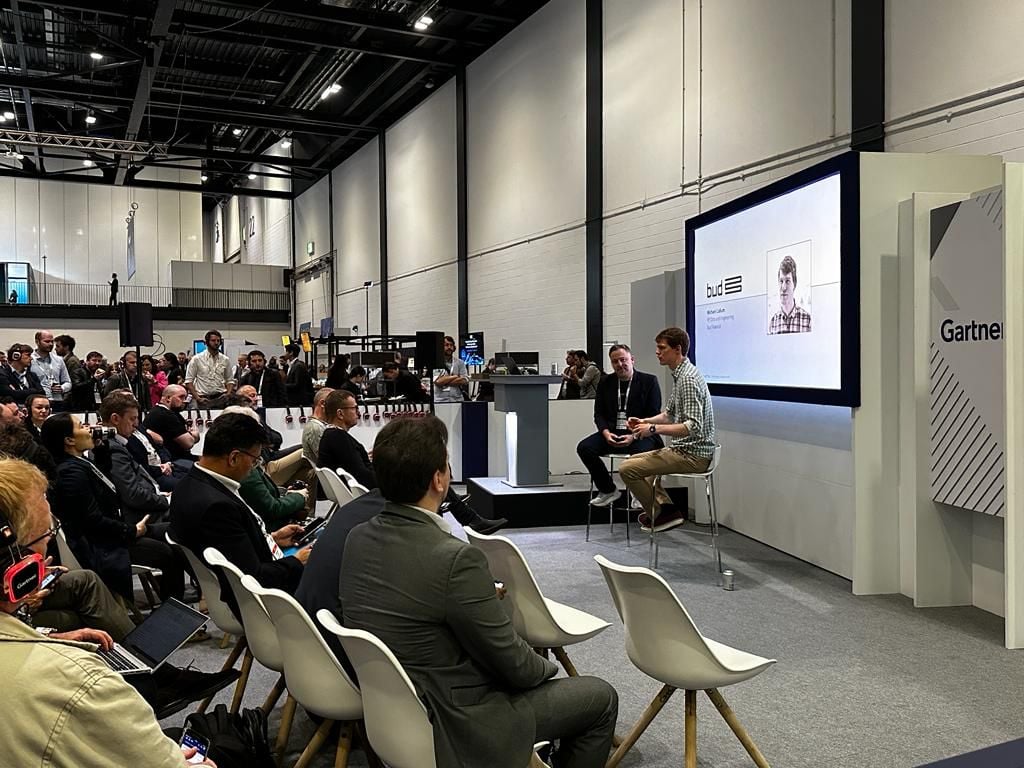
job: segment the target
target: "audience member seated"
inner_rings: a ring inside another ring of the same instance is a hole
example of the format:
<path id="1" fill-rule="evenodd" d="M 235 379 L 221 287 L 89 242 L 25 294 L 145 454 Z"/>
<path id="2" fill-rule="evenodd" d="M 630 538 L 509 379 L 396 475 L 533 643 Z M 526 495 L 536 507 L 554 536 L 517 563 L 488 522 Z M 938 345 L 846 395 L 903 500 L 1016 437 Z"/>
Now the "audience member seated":
<path id="1" fill-rule="evenodd" d="M 28 396 L 32 394 L 45 394 L 42 386 L 37 376 L 31 369 L 32 357 L 32 348 L 26 344 L 13 344 L 7 352 L 7 363 L 0 367 L 0 397 L 10 398 L 18 404 L 24 404 Z"/>
<path id="2" fill-rule="evenodd" d="M 404 397 L 407 401 L 421 403 L 430 401 L 430 396 L 424 389 L 419 379 L 411 372 L 401 368 L 397 362 L 387 362 L 382 365 L 381 379 L 386 382 L 384 391 L 391 397 Z"/>
<path id="3" fill-rule="evenodd" d="M 33 437 L 26 427 L 17 405 L 12 401 L 0 404 L 0 454 L 12 457 L 17 457 L 37 467 L 51 483 L 55 478 L 56 470 L 54 461 L 47 450 L 41 446 L 41 442 Z"/>
<path id="4" fill-rule="evenodd" d="M 25 426 L 34 439 L 39 440 L 39 431 L 43 423 L 49 416 L 51 412 L 51 407 L 50 402 L 45 394 L 37 393 L 33 393 L 27 397 L 25 402 L 26 410 Z"/>
<path id="5" fill-rule="evenodd" d="M 85 452 L 96 448 L 98 463 L 110 471 L 110 448 L 102 442 L 97 446 L 90 427 L 83 425 L 74 414 L 60 413 L 50 417 L 42 426 L 42 442 L 57 463 L 56 479 L 50 495 L 53 509 L 64 528 L 70 548 L 82 566 L 97 572 L 113 593 L 133 602 L 131 564 L 135 563 L 161 569 L 161 596 L 181 598 L 184 590 L 184 576 L 175 554 L 167 543 L 146 537 L 148 518 L 144 516 L 135 523 L 125 520 L 116 487 L 96 463 L 86 458 Z"/>
<path id="6" fill-rule="evenodd" d="M 318 466 L 334 470 L 343 469 L 353 476 L 357 482 L 371 490 L 378 487 L 375 468 L 362 444 L 347 432 L 359 422 L 359 414 L 355 399 L 348 390 L 336 390 L 326 399 L 325 414 L 329 420 L 329 425 L 321 439 Z M 489 534 L 497 531 L 507 523 L 505 518 L 489 519 L 482 517 L 452 490 L 445 499 L 443 510 L 451 513 L 461 525 L 470 527 L 479 533 Z"/>
<path id="7" fill-rule="evenodd" d="M 148 516 L 148 527 L 152 528 L 165 517 L 169 508 L 168 496 L 161 492 L 155 481 L 129 451 L 128 444 L 133 440 L 138 420 L 138 402 L 126 391 L 117 391 L 106 396 L 100 406 L 99 417 L 103 425 L 113 429 L 117 432 L 108 444 L 111 467 L 108 476 L 114 484 L 127 520 L 133 524 Z"/>
<path id="8" fill-rule="evenodd" d="M 137 425 L 131 437 L 127 441 L 125 447 L 135 460 L 156 483 L 161 492 L 169 493 L 173 491 L 177 483 L 191 467 L 192 462 L 188 460 L 173 460 L 163 445 L 163 440 L 155 433 L 151 434 L 141 429 L 141 425 Z"/>
<path id="9" fill-rule="evenodd" d="M 276 485 L 284 487 L 300 482 L 308 487 L 312 484 L 315 477 L 315 469 L 305 458 L 301 443 L 282 449 L 283 436 L 263 421 L 267 436 L 262 456 L 266 471 Z M 227 398 L 229 406 L 243 406 L 250 409 L 256 409 L 256 390 L 249 384 L 239 388 L 237 393 Z M 315 499 L 308 502 L 309 509 L 315 503 Z"/>
<path id="10" fill-rule="evenodd" d="M 329 387 L 323 387 L 315 393 L 313 401 L 312 416 L 303 427 L 302 438 L 302 444 L 303 456 L 311 463 L 316 464 L 318 459 L 320 442 L 328 424 L 325 415 L 325 404 L 327 397 L 335 390 Z"/>
<path id="11" fill-rule="evenodd" d="M 265 354 L 257 349 L 248 353 L 248 370 L 239 378 L 239 386 L 252 386 L 259 398 L 258 405 L 267 408 L 285 407 L 287 404 L 284 385 L 284 381 L 279 372 L 267 370 Z"/>
<path id="12" fill-rule="evenodd" d="M 439 511 L 450 485 L 446 427 L 437 417 L 393 420 L 380 431 L 373 449 L 381 494 L 388 501 L 380 514 L 350 532 L 342 560 L 339 595 L 345 627 L 372 632 L 393 652 L 409 676 L 431 715 L 437 768 L 466 765 L 518 768 L 528 765 L 535 741 L 560 740 L 557 765 L 569 768 L 597 768 L 607 761 L 617 716 L 617 695 L 608 683 L 590 676 L 553 679 L 559 667 L 535 652 L 518 636 L 504 607 L 500 604 L 486 559 L 480 550 L 453 537 Z"/>
<path id="13" fill-rule="evenodd" d="M 8 681 L 21 681 L 5 687 L 5 705 L 14 716 L 0 718 L 0 737 L 4 742 L 4 765 L 21 766 L 45 764 L 57 768 L 75 768 L 99 764 L 139 766 L 150 768 L 183 768 L 194 752 L 182 749 L 162 733 L 154 713 L 136 690 L 95 655 L 96 648 L 110 649 L 114 639 L 105 631 L 87 628 L 44 635 L 33 627 L 25 605 L 38 598 L 38 588 L 21 599 L 5 590 L 0 595 L 0 674 Z M 54 533 L 45 496 L 46 482 L 42 474 L 24 462 L 10 459 L 0 461 L 0 507 L 9 526 L 9 536 L 0 542 L 0 567 L 6 569 L 24 558 L 43 555 Z M 210 761 L 197 764 L 214 766 Z"/>
<path id="14" fill-rule="evenodd" d="M 478 402 L 494 402 L 494 382 L 489 380 L 481 380 L 478 385 L 478 390 L 475 399 Z M 489 376 L 494 376 L 497 367 L 495 358 L 489 358 L 483 372 Z"/>
<path id="15" fill-rule="evenodd" d="M 326 377 L 325 386 L 332 389 L 342 388 L 349 378 L 349 374 L 348 370 L 350 362 L 350 356 L 347 354 L 337 354 Z"/>
<path id="16" fill-rule="evenodd" d="M 239 413 L 224 413 L 216 419 L 205 435 L 202 457 L 179 483 L 172 497 L 170 511 L 170 532 L 175 541 L 189 548 L 199 559 L 206 547 L 215 547 L 244 573 L 253 575 L 262 586 L 294 592 L 310 553 L 309 546 L 299 550 L 292 556 L 284 556 L 281 547 L 292 545 L 303 529 L 297 525 L 287 525 L 270 534 L 262 521 L 244 501 L 239 493 L 240 483 L 262 461 L 261 454 L 266 438 L 265 429 L 258 419 Z M 237 611 L 237 606 L 227 582 L 221 576 L 222 598 Z"/>
<path id="17" fill-rule="evenodd" d="M 130 391 L 144 410 L 149 410 L 151 404 L 150 395 L 150 386 L 153 381 L 153 375 L 144 373 L 139 370 L 138 359 L 135 351 L 126 351 L 121 359 L 121 372 L 110 376 L 106 382 L 104 390 L 104 397 L 117 389 L 125 389 Z"/>
<path id="18" fill-rule="evenodd" d="M 189 427 L 180 412 L 184 410 L 187 393 L 184 387 L 177 385 L 169 385 L 164 389 L 160 402 L 148 412 L 143 425 L 144 430 L 157 434 L 163 440 L 163 446 L 174 460 L 195 460 L 191 450 L 199 440 L 199 431 L 194 427 Z"/>
<path id="19" fill-rule="evenodd" d="M 184 378 L 184 372 L 179 365 L 178 356 L 171 352 L 166 352 L 158 361 L 158 366 L 164 371 L 168 384 L 183 384 Z"/>
<path id="20" fill-rule="evenodd" d="M 147 354 L 142 356 L 140 363 L 142 375 L 149 383 L 149 403 L 156 403 L 160 401 L 163 391 L 169 383 L 165 372 L 157 367 L 156 363 L 153 357 Z"/>
<path id="21" fill-rule="evenodd" d="M 342 384 L 340 388 L 350 391 L 358 399 L 362 398 L 364 393 L 367 376 L 366 369 L 360 365 L 356 365 L 349 372 L 347 380 Z"/>
<path id="22" fill-rule="evenodd" d="M 598 431 L 579 442 L 577 452 L 590 474 L 599 495 L 590 502 L 595 506 L 608 506 L 618 497 L 619 493 L 608 469 L 600 457 L 609 454 L 635 454 L 663 447 L 661 439 L 654 436 L 635 438 L 626 425 L 629 417 L 647 418 L 661 412 L 661 391 L 655 375 L 635 371 L 634 360 L 628 345 L 616 344 L 611 347 L 609 356 L 614 375 L 607 377 L 599 384 L 594 404 L 594 421 Z"/>

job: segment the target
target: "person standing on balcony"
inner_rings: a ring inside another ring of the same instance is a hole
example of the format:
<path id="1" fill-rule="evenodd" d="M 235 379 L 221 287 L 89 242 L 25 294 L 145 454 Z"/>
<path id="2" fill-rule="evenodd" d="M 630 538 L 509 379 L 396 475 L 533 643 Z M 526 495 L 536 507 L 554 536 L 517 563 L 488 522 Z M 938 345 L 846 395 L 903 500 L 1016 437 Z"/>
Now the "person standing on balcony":
<path id="1" fill-rule="evenodd" d="M 8 298 L 9 304 L 14 305 L 18 304 L 18 298 L 16 290 L 12 289 Z"/>
<path id="2" fill-rule="evenodd" d="M 116 273 L 112 273 L 112 279 L 108 282 L 110 289 L 109 306 L 115 306 L 119 303 L 118 298 L 119 285 L 118 278 Z"/>
<path id="3" fill-rule="evenodd" d="M 54 351 L 54 336 L 50 330 L 40 330 L 35 333 L 36 350 L 32 352 L 31 370 L 38 378 L 42 385 L 44 391 L 51 403 L 51 408 L 54 413 L 64 410 L 64 400 L 70 394 L 72 387 L 72 382 L 67 368 L 64 359 Z"/>

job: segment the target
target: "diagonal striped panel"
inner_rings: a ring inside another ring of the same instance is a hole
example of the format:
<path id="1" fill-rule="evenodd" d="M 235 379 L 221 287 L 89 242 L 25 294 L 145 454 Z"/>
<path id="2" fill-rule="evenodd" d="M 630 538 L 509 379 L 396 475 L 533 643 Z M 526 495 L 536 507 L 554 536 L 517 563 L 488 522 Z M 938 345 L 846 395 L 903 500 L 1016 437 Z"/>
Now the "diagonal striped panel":
<path id="1" fill-rule="evenodd" d="M 932 498 L 938 502 L 991 515 L 1003 514 L 1004 506 L 1005 482 L 1005 458 L 1002 446 L 976 410 L 969 396 L 937 347 L 933 342 L 930 360 L 930 443 L 931 450 L 930 485 Z"/>

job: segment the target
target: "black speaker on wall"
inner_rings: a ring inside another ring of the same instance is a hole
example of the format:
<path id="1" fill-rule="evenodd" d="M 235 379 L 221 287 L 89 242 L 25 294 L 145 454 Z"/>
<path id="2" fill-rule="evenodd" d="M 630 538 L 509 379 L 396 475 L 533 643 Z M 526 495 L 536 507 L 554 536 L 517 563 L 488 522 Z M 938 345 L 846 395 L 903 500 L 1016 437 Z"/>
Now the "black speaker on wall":
<path id="1" fill-rule="evenodd" d="M 148 303 L 122 303 L 118 305 L 120 310 L 119 321 L 120 347 L 148 347 L 153 345 L 153 316 L 152 305 Z"/>
<path id="2" fill-rule="evenodd" d="M 421 331 L 416 333 L 416 346 L 415 363 L 417 368 L 431 370 L 443 367 L 444 361 L 444 333 L 439 331 Z"/>
<path id="3" fill-rule="evenodd" d="M 293 276 L 293 269 L 285 268 L 287 269 L 283 269 L 283 288 L 290 288 Z"/>

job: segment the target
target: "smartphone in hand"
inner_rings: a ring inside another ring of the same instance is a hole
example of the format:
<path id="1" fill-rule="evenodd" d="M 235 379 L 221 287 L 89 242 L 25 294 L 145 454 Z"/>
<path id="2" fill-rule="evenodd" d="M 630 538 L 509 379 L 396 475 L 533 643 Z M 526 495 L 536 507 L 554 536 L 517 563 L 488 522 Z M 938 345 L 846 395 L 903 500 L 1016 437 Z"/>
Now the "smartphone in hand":
<path id="1" fill-rule="evenodd" d="M 201 764 L 205 762 L 210 746 L 209 740 L 190 729 L 186 728 L 183 733 L 180 746 L 184 748 L 192 748 L 196 750 L 194 755 L 186 760 L 186 764 Z"/>

